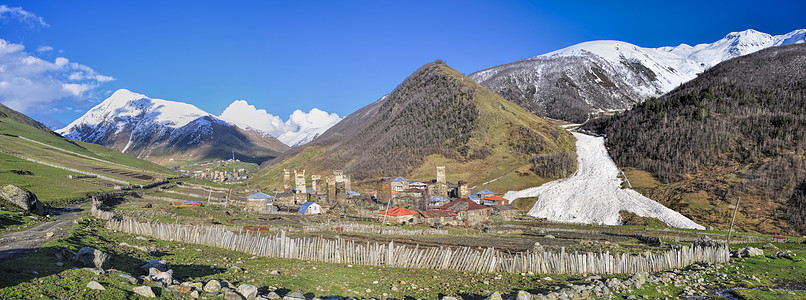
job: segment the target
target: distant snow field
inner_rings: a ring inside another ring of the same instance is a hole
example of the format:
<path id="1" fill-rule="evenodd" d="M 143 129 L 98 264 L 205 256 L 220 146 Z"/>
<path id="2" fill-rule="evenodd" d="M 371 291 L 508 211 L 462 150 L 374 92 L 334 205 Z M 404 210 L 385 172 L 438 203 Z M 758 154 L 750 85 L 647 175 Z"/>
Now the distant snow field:
<path id="1" fill-rule="evenodd" d="M 528 214 L 532 216 L 556 222 L 590 224 L 620 225 L 619 211 L 626 210 L 643 217 L 654 217 L 673 227 L 700 229 L 705 228 L 677 212 L 668 208 L 657 202 L 648 198 L 633 190 L 621 188 L 622 179 L 618 178 L 619 170 L 606 151 L 603 138 L 577 133 L 573 133 L 577 140 L 578 170 L 571 177 L 550 182 L 537 187 L 528 188 L 520 191 L 509 191 L 503 197 L 511 201 L 519 198 L 530 197 L 539 197 L 537 201 Z"/>

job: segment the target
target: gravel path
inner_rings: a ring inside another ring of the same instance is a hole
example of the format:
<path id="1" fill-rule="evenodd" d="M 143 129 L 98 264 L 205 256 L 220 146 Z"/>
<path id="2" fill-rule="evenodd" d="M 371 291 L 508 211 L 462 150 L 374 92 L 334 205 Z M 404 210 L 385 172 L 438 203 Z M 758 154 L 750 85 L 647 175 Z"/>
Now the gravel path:
<path id="1" fill-rule="evenodd" d="M 69 206 L 61 211 L 63 212 L 53 217 L 54 220 L 42 223 L 21 231 L 8 233 L 0 236 L 0 263 L 23 257 L 38 249 L 51 240 L 68 236 L 70 232 L 71 222 L 85 213 L 78 208 L 88 202 L 83 202 Z M 49 233 L 54 233 L 49 236 Z"/>

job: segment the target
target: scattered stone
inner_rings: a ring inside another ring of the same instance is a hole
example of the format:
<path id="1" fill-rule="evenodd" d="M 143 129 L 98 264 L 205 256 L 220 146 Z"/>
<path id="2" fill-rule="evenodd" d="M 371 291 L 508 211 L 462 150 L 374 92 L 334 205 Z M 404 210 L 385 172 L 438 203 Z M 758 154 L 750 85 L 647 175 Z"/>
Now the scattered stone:
<path id="1" fill-rule="evenodd" d="M 492 292 L 486 299 L 487 300 L 503 300 L 500 294 L 501 293 L 496 292 Z"/>
<path id="2" fill-rule="evenodd" d="M 76 260 L 86 266 L 93 266 L 98 269 L 107 269 L 111 267 L 111 263 L 109 255 L 99 250 L 93 248 L 87 247 L 82 247 L 78 252 L 76 256 Z"/>
<path id="3" fill-rule="evenodd" d="M 269 273 L 272 275 L 278 275 L 280 274 L 279 270 L 273 270 Z"/>
<path id="4" fill-rule="evenodd" d="M 276 292 L 272 291 L 265 297 L 273 300 L 282 299 Z"/>
<path id="5" fill-rule="evenodd" d="M 257 287 L 253 285 L 249 284 L 241 284 L 240 286 L 239 284 L 237 291 L 243 296 L 247 299 L 251 300 L 256 298 L 257 294 Z"/>
<path id="6" fill-rule="evenodd" d="M 602 278 L 601 276 L 597 275 L 593 274 L 595 275 L 590 275 L 582 279 L 584 281 L 588 282 L 592 281 L 601 280 Z"/>
<path id="7" fill-rule="evenodd" d="M 105 273 L 103 270 L 92 268 L 91 268 L 88 267 L 83 269 L 86 270 L 96 275 L 101 275 Z"/>
<path id="8" fill-rule="evenodd" d="M 205 292 L 216 293 L 220 291 L 221 289 L 221 285 L 219 281 L 215 280 L 211 280 L 207 282 L 207 283 L 203 288 L 203 289 Z"/>
<path id="9" fill-rule="evenodd" d="M 734 251 L 734 256 L 739 257 L 750 257 L 755 256 L 764 255 L 763 250 L 757 248 L 751 247 L 746 247 L 740 249 L 735 252 Z"/>
<path id="10" fill-rule="evenodd" d="M 542 280 L 547 281 L 552 281 L 552 278 L 550 277 L 545 277 L 543 278 L 542 279 Z"/>
<path id="11" fill-rule="evenodd" d="M 784 251 L 780 251 L 776 252 L 775 257 L 785 257 L 790 258 L 791 256 L 795 256 L 796 254 L 789 250 L 782 250 Z"/>
<path id="12" fill-rule="evenodd" d="M 442 300 L 459 300 L 455 297 L 449 296 L 445 296 L 440 299 Z"/>
<path id="13" fill-rule="evenodd" d="M 141 269 L 148 271 L 150 268 L 154 268 L 162 272 L 165 272 L 172 268 L 171 267 L 165 260 L 147 260 L 145 264 L 141 266 Z"/>
<path id="14" fill-rule="evenodd" d="M 155 268 L 150 268 L 148 278 L 153 281 L 161 283 L 164 286 L 171 285 L 173 282 L 173 276 L 172 278 L 173 271 L 172 269 L 166 270 L 168 271 L 163 272 Z"/>
<path id="15" fill-rule="evenodd" d="M 44 206 L 37 198 L 35 194 L 21 189 L 13 185 L 8 185 L 0 189 L 0 199 L 4 199 L 18 206 L 28 212 L 30 212 L 41 216 L 45 214 Z"/>
<path id="16" fill-rule="evenodd" d="M 244 300 L 245 298 L 237 293 L 235 292 L 229 291 L 224 293 L 224 299 L 227 300 Z"/>
<path id="17" fill-rule="evenodd" d="M 150 241 L 148 238 L 142 236 L 138 236 L 135 238 L 139 240 Z"/>
<path id="18" fill-rule="evenodd" d="M 134 277 L 127 273 L 122 273 L 118 275 L 118 276 L 124 279 L 131 284 L 137 284 L 138 282 L 138 280 Z"/>
<path id="19" fill-rule="evenodd" d="M 191 292 L 191 287 L 183 285 L 178 285 L 173 288 L 173 291 L 180 293 L 186 294 Z"/>
<path id="20" fill-rule="evenodd" d="M 779 248 L 774 245 L 770 243 L 768 243 L 762 246 L 763 249 L 777 249 Z"/>
<path id="21" fill-rule="evenodd" d="M 556 237 L 552 235 L 545 235 L 544 238 L 553 239 Z"/>
<path id="22" fill-rule="evenodd" d="M 286 300 L 304 300 L 306 299 L 304 295 L 302 293 L 298 292 L 294 292 L 290 293 L 281 299 Z"/>
<path id="23" fill-rule="evenodd" d="M 105 290 L 105 289 L 101 284 L 96 281 L 92 280 L 94 281 L 90 281 L 87 285 L 88 288 L 95 290 Z"/>
<path id="24" fill-rule="evenodd" d="M 48 238 L 49 238 L 53 236 L 54 234 L 54 232 L 48 232 L 44 235 Z"/>
<path id="25" fill-rule="evenodd" d="M 198 298 L 200 295 L 198 291 L 196 290 L 195 290 L 191 292 L 190 295 L 191 298 Z"/>
<path id="26" fill-rule="evenodd" d="M 703 236 L 702 238 L 692 241 L 692 245 L 698 247 L 719 247 L 723 245 L 722 243 L 713 240 L 707 236 Z"/>
<path id="27" fill-rule="evenodd" d="M 132 288 L 133 292 L 144 297 L 148 298 L 152 298 L 156 297 L 156 296 L 150 286 L 139 286 Z"/>
<path id="28" fill-rule="evenodd" d="M 529 293 L 523 290 L 519 290 L 517 293 L 516 298 L 516 300 L 528 300 L 532 299 L 532 295 Z"/>
<path id="29" fill-rule="evenodd" d="M 66 260 L 75 261 L 76 259 L 76 253 L 72 251 L 67 248 L 60 248 L 55 254 L 56 258 L 59 260 Z"/>

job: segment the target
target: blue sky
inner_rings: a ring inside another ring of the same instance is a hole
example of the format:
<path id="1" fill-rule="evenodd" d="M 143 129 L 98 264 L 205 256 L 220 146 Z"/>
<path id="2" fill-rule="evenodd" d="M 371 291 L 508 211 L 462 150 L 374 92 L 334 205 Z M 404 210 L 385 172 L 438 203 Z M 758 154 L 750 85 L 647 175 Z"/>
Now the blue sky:
<path id="1" fill-rule="evenodd" d="M 117 89 L 124 88 L 153 97 L 191 103 L 213 114 L 220 114 L 232 101 L 241 99 L 284 119 L 296 109 L 306 111 L 317 108 L 344 116 L 388 93 L 421 65 L 440 58 L 464 74 L 537 55 L 589 40 L 606 39 L 620 40 L 647 47 L 714 42 L 732 31 L 754 29 L 775 35 L 806 27 L 806 1 L 589 1 L 189 1 L 43 1 L 3 1 L 7 11 L 0 10 L 0 39 L 26 48 L 21 52 L 54 64 L 59 56 L 75 64 L 71 72 L 79 72 L 86 85 L 76 87 L 76 94 L 45 93 L 41 96 L 54 98 L 26 108 L 24 112 L 51 126 L 72 121 Z M 19 8 L 28 15 L 8 9 Z M 20 93 L 33 97 L 34 92 Z"/>

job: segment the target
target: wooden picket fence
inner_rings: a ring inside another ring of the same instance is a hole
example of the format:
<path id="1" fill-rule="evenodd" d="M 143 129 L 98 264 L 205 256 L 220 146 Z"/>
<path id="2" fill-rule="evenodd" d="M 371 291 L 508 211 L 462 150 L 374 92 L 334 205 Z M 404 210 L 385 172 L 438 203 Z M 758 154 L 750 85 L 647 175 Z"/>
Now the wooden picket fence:
<path id="1" fill-rule="evenodd" d="M 107 226 L 111 229 L 137 235 L 149 236 L 157 239 L 205 245 L 267 257 L 296 259 L 337 263 L 413 268 L 445 269 L 478 272 L 545 273 L 575 274 L 594 273 L 602 274 L 652 272 L 684 267 L 697 262 L 724 263 L 729 261 L 729 253 L 726 247 L 701 247 L 691 246 L 667 250 L 661 253 L 639 255 L 618 253 L 568 252 L 563 248 L 558 252 L 531 252 L 509 253 L 492 248 L 480 249 L 465 247 L 452 248 L 444 247 L 426 247 L 403 245 L 394 243 L 360 242 L 338 238 L 330 239 L 319 237 L 290 238 L 286 236 L 285 231 L 271 235 L 248 232 L 233 232 L 222 226 L 210 226 L 171 224 L 156 222 L 141 222 L 131 218 L 110 216 L 111 212 L 104 212 L 93 207 L 92 212 L 96 217 L 108 220 Z"/>
<path id="2" fill-rule="evenodd" d="M 448 234 L 447 230 L 431 228 L 423 229 L 407 229 L 395 227 L 383 226 L 367 224 L 347 223 L 341 223 L 330 222 L 326 223 L 306 226 L 302 229 L 306 232 L 323 231 L 356 232 L 363 233 L 397 235 L 416 235 L 439 234 Z"/>

